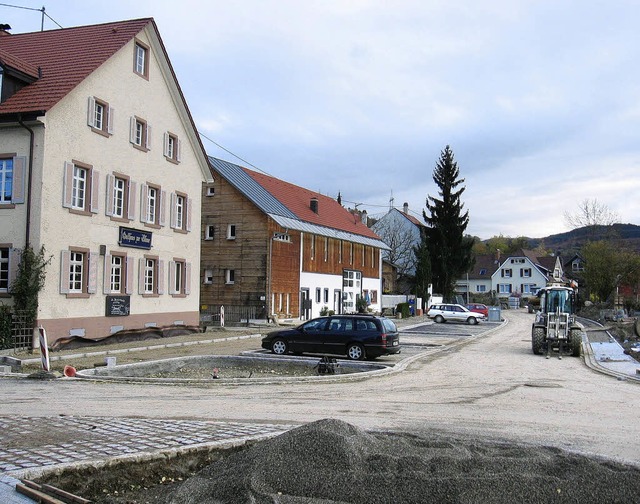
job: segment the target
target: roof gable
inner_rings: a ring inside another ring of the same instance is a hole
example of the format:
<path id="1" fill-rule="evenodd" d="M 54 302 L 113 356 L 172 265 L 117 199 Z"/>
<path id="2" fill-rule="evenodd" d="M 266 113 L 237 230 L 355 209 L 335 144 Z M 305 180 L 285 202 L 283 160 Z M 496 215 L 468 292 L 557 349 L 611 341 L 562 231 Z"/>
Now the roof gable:
<path id="1" fill-rule="evenodd" d="M 132 39 L 153 20 L 149 18 L 142 19 L 21 34 L 0 37 L 0 50 L 5 57 L 22 63 L 24 69 L 30 70 L 29 75 L 33 75 L 33 69 L 41 68 L 41 77 L 34 82 L 26 86 L 0 105 L 0 114 L 47 111 L 57 103 L 90 74 Z"/>

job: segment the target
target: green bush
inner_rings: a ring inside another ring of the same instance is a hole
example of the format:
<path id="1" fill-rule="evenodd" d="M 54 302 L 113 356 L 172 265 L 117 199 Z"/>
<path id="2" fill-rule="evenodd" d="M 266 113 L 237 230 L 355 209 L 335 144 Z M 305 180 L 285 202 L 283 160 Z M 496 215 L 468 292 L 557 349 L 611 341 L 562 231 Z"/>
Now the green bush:
<path id="1" fill-rule="evenodd" d="M 396 307 L 396 314 L 401 314 L 402 318 L 406 318 L 410 317 L 410 310 L 409 303 L 399 303 Z"/>
<path id="2" fill-rule="evenodd" d="M 11 333 L 12 321 L 12 313 L 10 307 L 4 305 L 0 305 L 0 349 L 7 349 L 12 348 L 12 337 Z"/>

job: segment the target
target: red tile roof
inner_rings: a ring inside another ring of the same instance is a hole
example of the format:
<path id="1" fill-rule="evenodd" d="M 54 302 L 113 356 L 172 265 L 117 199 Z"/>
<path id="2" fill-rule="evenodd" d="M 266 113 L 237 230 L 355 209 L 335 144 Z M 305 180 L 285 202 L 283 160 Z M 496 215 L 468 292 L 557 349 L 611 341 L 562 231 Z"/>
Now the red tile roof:
<path id="1" fill-rule="evenodd" d="M 243 170 L 274 197 L 278 200 L 301 220 L 306 222 L 379 240 L 381 239 L 377 234 L 361 222 L 360 216 L 355 216 L 339 204 L 335 199 L 258 172 L 253 171 L 243 167 Z M 310 207 L 311 198 L 316 198 L 318 202 L 318 213 L 313 212 Z"/>
<path id="2" fill-rule="evenodd" d="M 147 25 L 154 22 L 152 18 L 141 19 L 39 32 L 12 35 L 0 37 L 0 58 L 12 58 L 13 64 L 17 61 L 22 61 L 30 70 L 41 68 L 43 76 L 35 82 L 24 87 L 0 106 L 0 114 L 23 112 L 47 111 L 66 95 L 85 78 L 140 32 Z"/>

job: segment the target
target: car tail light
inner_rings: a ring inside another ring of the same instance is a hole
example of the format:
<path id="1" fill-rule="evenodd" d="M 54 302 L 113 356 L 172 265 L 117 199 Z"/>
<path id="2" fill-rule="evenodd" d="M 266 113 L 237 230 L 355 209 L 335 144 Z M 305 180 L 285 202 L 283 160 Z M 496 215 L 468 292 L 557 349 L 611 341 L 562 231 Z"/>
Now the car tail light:
<path id="1" fill-rule="evenodd" d="M 385 348 L 387 345 L 387 335 L 386 333 L 382 333 L 381 336 L 382 344 Z"/>

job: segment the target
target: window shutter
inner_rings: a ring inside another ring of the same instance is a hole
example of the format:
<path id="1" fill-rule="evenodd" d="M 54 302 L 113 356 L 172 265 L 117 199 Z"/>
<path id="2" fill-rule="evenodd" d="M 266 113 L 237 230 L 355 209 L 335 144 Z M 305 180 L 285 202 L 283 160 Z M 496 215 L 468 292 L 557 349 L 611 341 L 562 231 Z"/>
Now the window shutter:
<path id="1" fill-rule="evenodd" d="M 175 290 L 176 268 L 176 262 L 174 261 L 169 261 L 169 294 L 172 295 L 177 294 L 177 291 Z"/>
<path id="2" fill-rule="evenodd" d="M 100 172 L 95 170 L 91 170 L 91 192 L 90 211 L 93 213 L 99 213 L 99 196 L 100 176 Z"/>
<path id="3" fill-rule="evenodd" d="M 23 156 L 13 157 L 13 184 L 11 202 L 15 204 L 22 204 L 25 200 L 25 184 L 26 162 L 26 157 Z"/>
<path id="4" fill-rule="evenodd" d="M 72 204 L 72 196 L 73 176 L 74 164 L 70 162 L 65 162 L 64 168 L 63 201 L 63 207 L 67 208 L 71 208 Z"/>
<path id="5" fill-rule="evenodd" d="M 104 259 L 103 292 L 105 294 L 110 294 L 111 292 L 110 286 L 111 276 L 111 254 L 106 254 Z"/>
<path id="6" fill-rule="evenodd" d="M 139 265 L 138 284 L 139 294 L 144 294 L 144 279 L 145 263 L 145 259 L 144 257 L 139 259 Z"/>
<path id="7" fill-rule="evenodd" d="M 161 192 L 160 190 L 160 199 L 159 203 L 160 207 L 160 219 L 159 225 L 161 226 L 165 226 L 166 224 L 166 214 L 165 209 L 166 191 L 162 190 Z"/>
<path id="8" fill-rule="evenodd" d="M 130 116 L 130 142 L 135 145 L 136 135 L 136 119 L 133 115 L 131 118 Z"/>
<path id="9" fill-rule="evenodd" d="M 190 295 L 191 291 L 191 271 L 192 267 L 190 262 L 186 262 L 185 265 L 184 286 L 184 290 L 186 295 Z"/>
<path id="10" fill-rule="evenodd" d="M 105 207 L 105 215 L 109 216 L 113 216 L 114 210 L 114 191 L 115 177 L 111 174 L 107 174 L 106 196 Z"/>
<path id="11" fill-rule="evenodd" d="M 164 261 L 162 260 L 158 260 L 157 263 L 158 269 L 157 267 L 158 272 L 157 279 L 157 293 L 160 295 L 164 294 L 165 290 L 164 271 Z"/>
<path id="12" fill-rule="evenodd" d="M 504 279 L 505 274 L 504 270 L 501 270 L 501 277 L 503 277 Z"/>
<path id="13" fill-rule="evenodd" d="M 166 156 L 168 156 L 168 152 L 169 148 L 168 146 L 169 140 L 169 136 L 167 132 L 165 132 L 163 138 L 163 154 Z"/>
<path id="14" fill-rule="evenodd" d="M 128 219 L 133 220 L 135 219 L 136 207 L 136 190 L 137 186 L 136 182 L 129 180 L 128 183 L 128 194 L 127 215 Z"/>
<path id="15" fill-rule="evenodd" d="M 170 209 L 170 226 L 173 230 L 177 227 L 177 197 L 176 193 L 172 192 L 171 195 L 170 202 L 171 200 Z"/>
<path id="16" fill-rule="evenodd" d="M 189 233 L 192 229 L 192 199 L 187 197 L 187 205 L 186 209 L 187 213 L 186 218 L 186 228 Z"/>
<path id="17" fill-rule="evenodd" d="M 107 125 L 107 131 L 109 134 L 113 134 L 114 111 L 113 107 L 109 106 L 108 108 Z"/>
<path id="18" fill-rule="evenodd" d="M 148 149 L 152 148 L 151 147 L 151 127 L 147 122 L 146 128 L 145 143 L 145 147 Z"/>
<path id="19" fill-rule="evenodd" d="M 10 290 L 13 283 L 17 277 L 18 272 L 18 268 L 21 261 L 22 249 L 16 248 L 9 248 L 9 276 L 8 280 L 9 282 L 8 286 Z"/>
<path id="20" fill-rule="evenodd" d="M 141 187 L 140 220 L 143 223 L 147 223 L 149 220 L 147 215 L 148 207 L 147 203 L 148 197 L 148 187 L 146 184 L 142 184 Z"/>
<path id="21" fill-rule="evenodd" d="M 129 256 L 126 259 L 126 276 L 125 293 L 130 295 L 133 293 L 134 271 L 134 258 Z"/>
<path id="22" fill-rule="evenodd" d="M 181 140 L 177 140 L 176 145 L 177 152 L 176 155 L 176 161 L 180 162 L 181 160 L 182 142 Z"/>
<path id="23" fill-rule="evenodd" d="M 90 294 L 95 294 L 97 291 L 98 262 L 99 254 L 95 252 L 91 252 L 89 255 L 88 262 L 89 272 L 88 279 L 87 292 Z"/>
<path id="24" fill-rule="evenodd" d="M 63 294 L 69 293 L 69 279 L 70 257 L 70 251 L 64 249 L 61 253 L 60 283 L 60 293 Z"/>
<path id="25" fill-rule="evenodd" d="M 92 127 L 94 127 L 95 123 L 95 98 L 91 96 L 88 99 L 88 105 L 87 124 Z"/>

